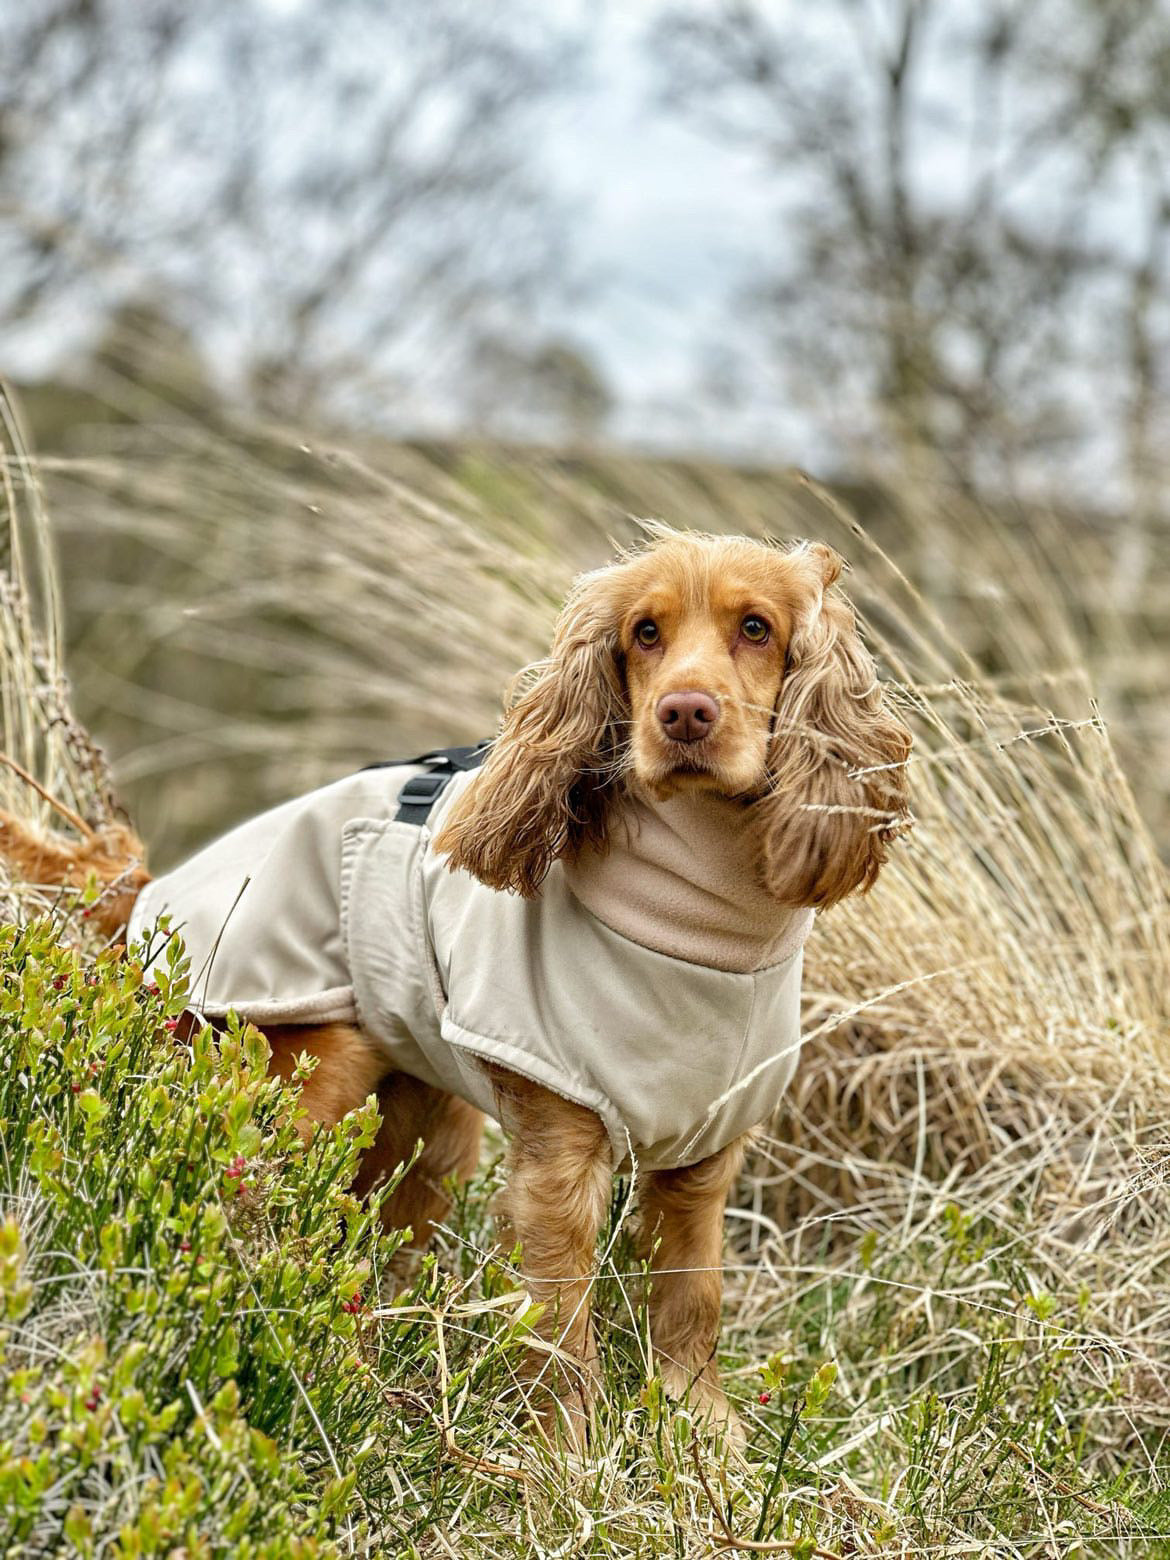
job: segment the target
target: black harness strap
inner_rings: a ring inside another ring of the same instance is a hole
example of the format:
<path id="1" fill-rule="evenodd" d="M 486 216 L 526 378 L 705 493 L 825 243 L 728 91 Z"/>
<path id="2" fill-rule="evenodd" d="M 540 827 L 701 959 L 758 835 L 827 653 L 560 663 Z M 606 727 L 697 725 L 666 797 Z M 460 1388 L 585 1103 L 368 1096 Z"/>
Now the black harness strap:
<path id="1" fill-rule="evenodd" d="M 485 739 L 476 745 L 437 750 L 412 759 L 386 760 L 363 767 L 369 770 L 391 767 L 426 765 L 428 772 L 408 778 L 399 795 L 399 804 L 395 820 L 420 826 L 426 823 L 436 801 L 456 774 L 473 770 L 481 766 L 491 743 Z"/>

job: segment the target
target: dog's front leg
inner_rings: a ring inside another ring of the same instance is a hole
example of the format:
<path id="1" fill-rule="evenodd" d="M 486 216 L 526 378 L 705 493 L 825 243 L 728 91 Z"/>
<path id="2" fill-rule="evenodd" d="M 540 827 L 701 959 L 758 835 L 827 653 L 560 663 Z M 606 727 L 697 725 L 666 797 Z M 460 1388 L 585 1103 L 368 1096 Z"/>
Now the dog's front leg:
<path id="1" fill-rule="evenodd" d="M 597 1238 L 608 1205 L 612 1174 L 612 1150 L 602 1121 L 593 1113 L 517 1075 L 492 1068 L 501 1124 L 510 1137 L 504 1210 L 514 1236 L 521 1243 L 523 1271 L 533 1298 L 544 1307 L 536 1332 L 556 1353 L 533 1349 L 525 1366 L 537 1412 L 550 1431 L 558 1418 L 558 1406 L 571 1443 L 583 1446 L 596 1387 L 596 1351 L 590 1315 L 589 1296 L 593 1281 Z"/>
<path id="2" fill-rule="evenodd" d="M 743 1439 L 742 1427 L 720 1384 L 715 1356 L 721 1319 L 723 1226 L 726 1197 L 743 1160 L 745 1140 L 740 1139 L 704 1160 L 681 1169 L 653 1172 L 645 1180 L 641 1201 L 640 1239 L 642 1255 L 651 1263 L 650 1325 L 652 1342 L 666 1389 L 671 1396 L 688 1401 L 701 1415 L 724 1423 L 737 1442 Z"/>

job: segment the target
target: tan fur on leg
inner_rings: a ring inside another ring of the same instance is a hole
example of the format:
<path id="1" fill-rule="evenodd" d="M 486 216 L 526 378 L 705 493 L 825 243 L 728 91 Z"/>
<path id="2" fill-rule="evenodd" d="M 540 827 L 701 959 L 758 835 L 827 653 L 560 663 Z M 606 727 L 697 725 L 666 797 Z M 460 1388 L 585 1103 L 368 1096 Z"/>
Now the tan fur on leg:
<path id="1" fill-rule="evenodd" d="M 715 1356 L 721 1316 L 723 1225 L 726 1197 L 743 1160 L 746 1139 L 741 1139 L 691 1167 L 650 1173 L 642 1193 L 640 1242 L 643 1255 L 650 1258 L 653 1277 L 650 1302 L 651 1337 L 665 1386 L 670 1395 L 687 1400 L 704 1415 L 726 1422 L 735 1439 L 742 1439 L 742 1430 L 720 1384 Z"/>
<path id="2" fill-rule="evenodd" d="M 420 1137 L 425 1143 L 418 1159 L 382 1208 L 383 1222 L 391 1229 L 411 1228 L 413 1246 L 423 1247 L 430 1239 L 435 1222 L 447 1215 L 452 1198 L 442 1184 L 451 1175 L 461 1182 L 470 1177 L 478 1163 L 483 1122 L 482 1113 L 460 1099 L 404 1074 L 396 1073 L 384 1080 L 377 1093 L 382 1122 L 375 1142 L 364 1156 L 354 1190 L 363 1197 L 411 1156 Z"/>
<path id="3" fill-rule="evenodd" d="M 542 1351 L 532 1351 L 525 1369 L 541 1382 L 535 1405 L 547 1428 L 554 1428 L 558 1402 L 572 1443 L 581 1446 L 585 1441 L 590 1409 L 596 1390 L 596 1353 L 588 1300 L 595 1263 L 597 1238 L 608 1204 L 612 1175 L 612 1153 L 605 1127 L 594 1113 L 512 1073 L 492 1067 L 501 1124 L 510 1136 L 505 1210 L 514 1235 L 522 1244 L 522 1266 L 533 1298 L 546 1308 L 538 1326 L 539 1335 L 570 1358 L 552 1359 Z"/>
<path id="4" fill-rule="evenodd" d="M 301 1134 L 307 1141 L 315 1124 L 332 1126 L 376 1092 L 390 1065 L 384 1051 L 367 1040 L 356 1026 L 335 1023 L 315 1026 L 273 1026 L 263 1029 L 271 1050 L 270 1071 L 286 1081 L 292 1077 L 298 1056 L 303 1053 L 318 1058 L 318 1066 L 302 1086 L 301 1101 L 309 1119 L 300 1123 Z"/>

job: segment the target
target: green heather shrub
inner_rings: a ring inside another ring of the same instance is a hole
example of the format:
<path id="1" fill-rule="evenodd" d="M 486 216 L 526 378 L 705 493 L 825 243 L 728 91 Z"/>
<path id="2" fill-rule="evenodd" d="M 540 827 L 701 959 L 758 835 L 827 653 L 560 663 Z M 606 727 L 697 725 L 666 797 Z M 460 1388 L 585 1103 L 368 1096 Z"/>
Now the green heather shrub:
<path id="1" fill-rule="evenodd" d="M 173 941 L 170 977 L 148 989 L 138 963 L 107 956 L 88 966 L 42 922 L 0 932 L 4 1171 L 0 1261 L 4 1321 L 0 1421 L 0 1552 L 39 1551 L 60 1530 L 78 1552 L 132 1555 L 170 1553 L 327 1554 L 338 1527 L 353 1520 L 354 1487 L 381 1405 L 358 1343 L 359 1312 L 394 1243 L 345 1191 L 361 1146 L 370 1140 L 377 1120 L 370 1108 L 302 1150 L 294 1126 L 295 1096 L 265 1075 L 266 1046 L 256 1032 L 234 1026 L 213 1045 L 208 1031 L 181 1047 L 171 1035 L 185 1002 L 183 962 Z"/>
<path id="2" fill-rule="evenodd" d="M 732 1256 L 725 1365 L 752 1437 L 743 1459 L 701 1435 L 648 1371 L 639 1277 L 624 1226 L 630 1187 L 618 1183 L 597 1292 L 605 1389 L 595 1449 L 583 1465 L 535 1440 L 514 1380 L 531 1313 L 510 1261 L 490 1246 L 490 1167 L 456 1207 L 440 1260 L 424 1256 L 402 1288 L 400 1241 L 346 1191 L 359 1153 L 377 1127 L 372 1105 L 301 1146 L 295 1090 L 265 1077 L 266 1044 L 245 1026 L 180 1042 L 173 1030 L 185 1003 L 185 960 L 172 938 L 168 974 L 147 987 L 135 958 L 82 957 L 47 919 L 0 929 L 0 1554 L 137 1556 L 524 1555 L 559 1548 L 606 1556 L 706 1553 L 735 1536 L 800 1554 L 921 1554 L 974 1527 L 1008 1546 L 987 1553 L 1044 1554 L 1048 1526 L 1065 1535 L 1065 1554 L 1158 1553 L 1157 1436 L 1118 1435 L 1132 1363 L 1093 1332 L 1093 1299 L 1082 1283 L 1030 1264 L 1020 1233 L 947 1203 L 906 1242 L 866 1238 L 831 1266 L 805 1262 L 800 1281 L 740 1284 Z"/>

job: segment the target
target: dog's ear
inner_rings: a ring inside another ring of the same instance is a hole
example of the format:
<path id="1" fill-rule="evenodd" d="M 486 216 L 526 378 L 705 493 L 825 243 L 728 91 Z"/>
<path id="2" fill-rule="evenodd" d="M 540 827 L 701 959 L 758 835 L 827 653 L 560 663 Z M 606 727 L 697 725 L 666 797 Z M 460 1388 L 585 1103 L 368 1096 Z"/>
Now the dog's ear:
<path id="1" fill-rule="evenodd" d="M 629 715 L 624 675 L 619 656 L 615 568 L 582 576 L 570 594 L 556 626 L 550 657 L 525 673 L 483 767 L 452 808 L 436 841 L 435 849 L 448 855 L 450 868 L 464 868 L 490 887 L 535 896 L 553 860 L 574 855 L 585 843 L 604 845 L 608 807 L 616 789 Z"/>
<path id="2" fill-rule="evenodd" d="M 889 842 L 909 817 L 906 767 L 912 735 L 883 697 L 873 660 L 860 639 L 850 604 L 827 593 L 842 569 L 840 557 L 824 544 L 814 544 L 798 556 L 805 573 L 803 597 L 793 630 L 770 743 L 768 793 L 750 807 L 763 884 L 784 904 L 827 908 L 855 890 L 867 891 L 887 858 Z"/>

